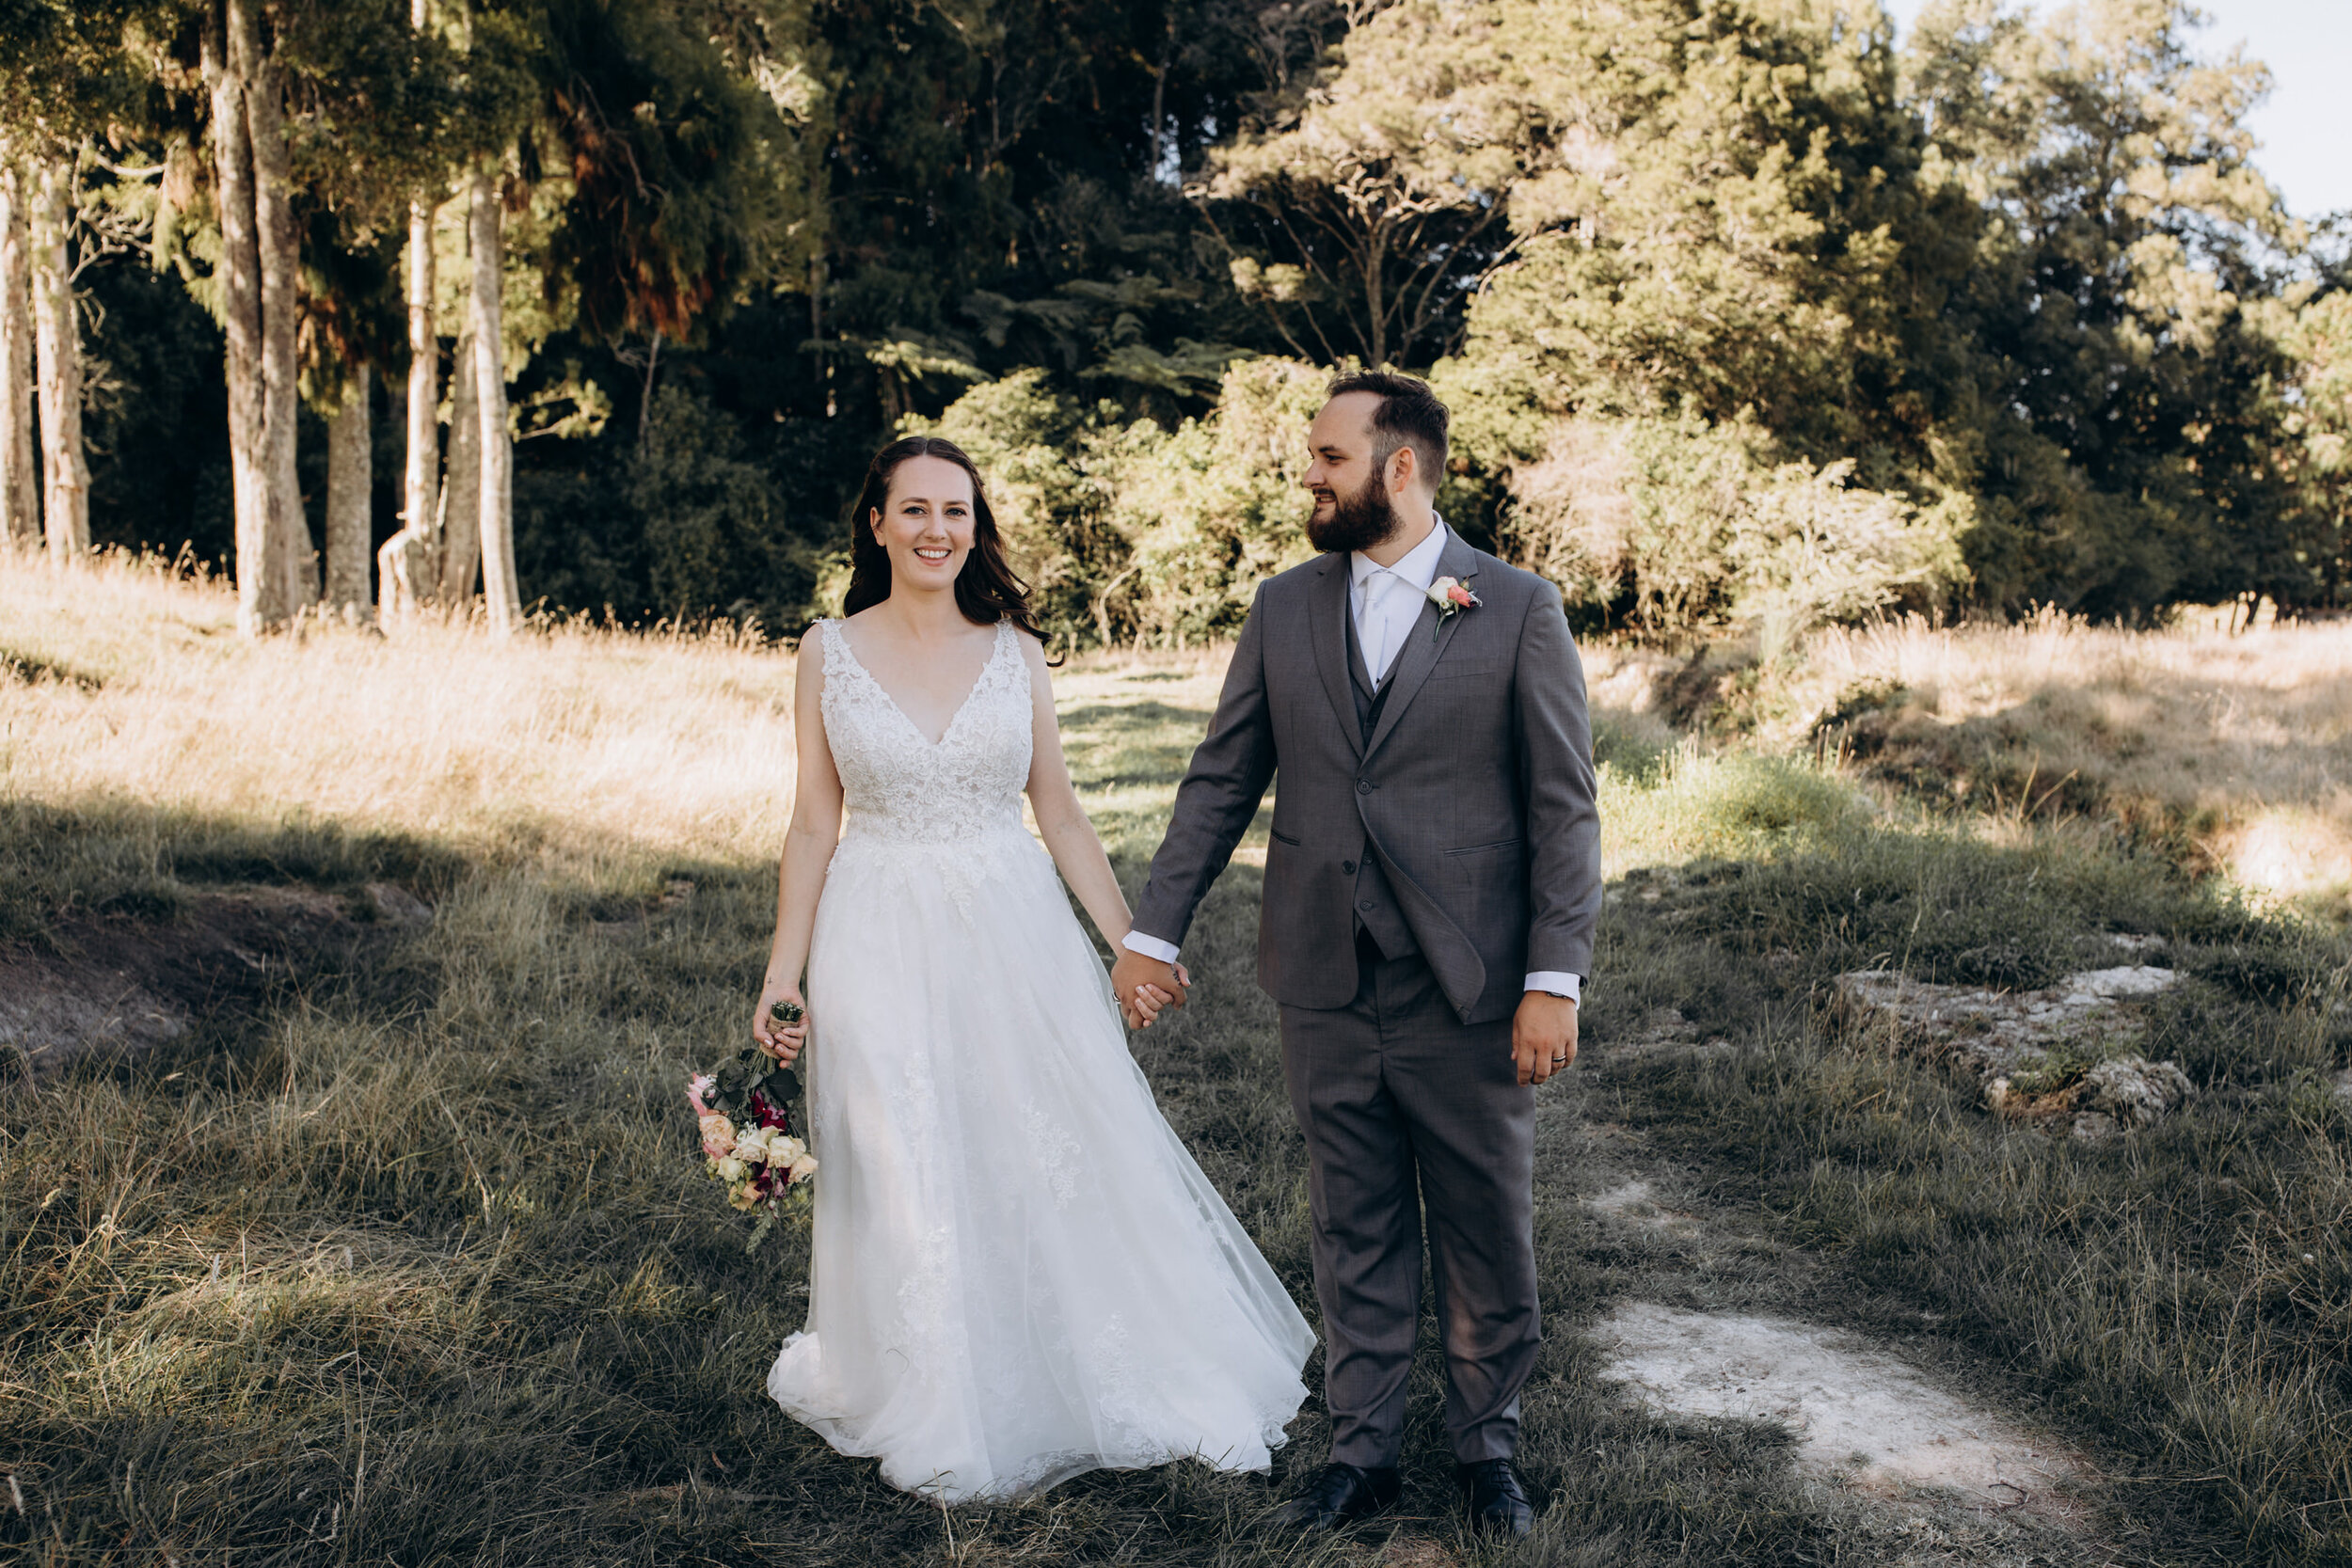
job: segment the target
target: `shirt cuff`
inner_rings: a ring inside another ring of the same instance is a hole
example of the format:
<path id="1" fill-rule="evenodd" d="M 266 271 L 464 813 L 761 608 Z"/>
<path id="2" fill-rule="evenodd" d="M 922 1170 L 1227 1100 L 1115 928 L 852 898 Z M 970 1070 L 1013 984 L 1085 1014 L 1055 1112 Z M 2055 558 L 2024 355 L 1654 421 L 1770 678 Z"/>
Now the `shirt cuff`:
<path id="1" fill-rule="evenodd" d="M 1130 951 L 1171 964 L 1178 962 L 1179 949 L 1176 945 L 1148 935 L 1131 930 L 1122 940 L 1122 945 Z"/>
<path id="2" fill-rule="evenodd" d="M 1523 989 L 1532 991 L 1543 991 L 1564 995 L 1581 1005 L 1581 977 L 1574 974 L 1560 972 L 1534 972 L 1526 974 Z M 1132 936 L 1129 939 L 1131 945 L 1135 940 Z"/>

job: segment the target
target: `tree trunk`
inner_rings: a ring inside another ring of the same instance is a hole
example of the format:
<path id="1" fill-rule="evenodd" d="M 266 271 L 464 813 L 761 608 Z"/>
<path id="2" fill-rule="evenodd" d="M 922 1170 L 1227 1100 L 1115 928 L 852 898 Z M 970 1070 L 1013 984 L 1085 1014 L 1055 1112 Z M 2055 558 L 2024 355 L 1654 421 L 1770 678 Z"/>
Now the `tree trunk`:
<path id="1" fill-rule="evenodd" d="M 368 610 L 372 524 L 373 453 L 371 400 L 373 377 L 365 364 L 358 368 L 355 388 L 329 422 L 326 531 L 326 601 L 328 609 L 354 620 Z"/>
<path id="2" fill-rule="evenodd" d="M 438 595 L 442 568 L 437 483 L 440 456 L 437 419 L 439 393 L 438 342 L 435 309 L 436 267 L 434 230 L 436 204 L 421 186 L 411 196 L 405 275 L 409 358 L 406 385 L 402 528 L 379 551 L 379 616 L 386 628 L 412 617 Z M 431 22 L 429 0 L 410 0 L 411 29 L 422 33 Z"/>
<path id="3" fill-rule="evenodd" d="M 437 593 L 440 555 L 438 474 L 441 454 L 438 431 L 439 354 L 435 309 L 436 260 L 434 238 L 435 204 L 421 190 L 411 202 L 405 280 L 409 354 L 405 461 L 404 474 L 404 528 L 414 537 L 405 545 L 436 563 L 431 577 L 417 585 L 427 602 Z M 389 613 L 408 614 L 422 604 L 396 603 L 388 592 L 384 603 Z"/>
<path id="4" fill-rule="evenodd" d="M 26 183 L 18 166 L 0 153 L 0 545 L 24 552 L 37 548 L 40 541 L 40 496 L 35 450 L 33 356 L 29 238 L 26 217 Z"/>
<path id="5" fill-rule="evenodd" d="M 451 432 L 448 443 L 447 472 L 440 491 L 438 599 L 454 619 L 462 620 L 469 613 L 482 547 L 480 428 L 478 414 L 478 385 L 471 369 L 471 326 L 458 340 L 453 363 Z"/>
<path id="6" fill-rule="evenodd" d="M 90 547 L 87 499 L 88 477 L 82 436 L 82 381 L 80 345 L 68 248 L 73 168 L 71 157 L 43 160 L 37 171 L 38 191 L 32 214 L 31 256 L 41 440 L 44 530 L 52 561 L 62 562 L 86 555 Z"/>
<path id="7" fill-rule="evenodd" d="M 223 251 L 216 270 L 226 341 L 226 377 L 241 633 L 254 637 L 281 626 L 291 615 L 282 516 L 273 509 L 262 371 L 263 307 L 247 82 L 242 68 L 258 51 L 257 41 L 241 36 L 258 29 L 251 0 L 227 0 L 225 24 L 207 25 L 200 41 L 202 68 L 210 100 L 212 146 Z"/>
<path id="8" fill-rule="evenodd" d="M 484 587 L 492 634 L 505 638 L 520 627 L 522 618 L 516 572 L 512 521 L 512 453 L 502 361 L 501 289 L 502 211 L 493 173 L 486 169 L 475 173 L 470 199 L 469 227 L 472 270 L 470 315 L 480 449 L 480 508 Z"/>
<path id="9" fill-rule="evenodd" d="M 260 0 L 229 0 L 233 59 L 241 51 L 254 170 L 255 226 L 260 270 L 262 318 L 261 355 L 265 472 L 278 551 L 276 559 L 289 607 L 296 610 L 317 603 L 320 592 L 319 562 L 300 492 L 296 442 L 299 404 L 297 341 L 300 309 L 299 237 L 294 214 L 291 158 L 278 71 L 261 47 Z"/>

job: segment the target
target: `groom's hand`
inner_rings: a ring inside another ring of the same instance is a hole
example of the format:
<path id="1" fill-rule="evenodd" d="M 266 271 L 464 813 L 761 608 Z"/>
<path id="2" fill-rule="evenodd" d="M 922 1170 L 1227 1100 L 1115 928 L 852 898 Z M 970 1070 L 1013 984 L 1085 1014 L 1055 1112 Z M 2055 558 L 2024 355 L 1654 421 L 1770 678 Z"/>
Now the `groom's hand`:
<path id="1" fill-rule="evenodd" d="M 1131 1029 L 1148 1027 L 1163 1006 L 1182 1006 L 1185 1004 L 1187 986 L 1180 967 L 1122 947 L 1113 964 L 1112 980 L 1115 997 Z"/>
<path id="2" fill-rule="evenodd" d="M 1526 991 L 1513 1020 L 1513 1048 L 1519 1085 L 1540 1085 L 1573 1062 L 1578 1051 L 1578 1005 L 1571 1000 L 1542 991 Z"/>

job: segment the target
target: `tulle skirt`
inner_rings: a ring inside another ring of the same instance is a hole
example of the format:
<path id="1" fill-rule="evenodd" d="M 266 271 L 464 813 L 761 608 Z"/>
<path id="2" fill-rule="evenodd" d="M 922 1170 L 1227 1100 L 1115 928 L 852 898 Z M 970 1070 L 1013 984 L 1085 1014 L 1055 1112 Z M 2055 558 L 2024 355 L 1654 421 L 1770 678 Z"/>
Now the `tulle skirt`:
<path id="1" fill-rule="evenodd" d="M 1076 921 L 1048 856 L 1025 832 L 947 846 L 850 835 L 836 849 L 818 913 L 808 971 L 812 1040 L 804 1055 L 817 1175 L 809 1315 L 772 1367 L 768 1387 L 780 1405 L 847 1454 L 879 1458 L 887 1481 L 946 1501 L 1015 1497 L 1095 1467 L 1142 1467 L 1191 1456 L 1222 1469 L 1263 1469 L 1306 1395 L 1299 1377 L 1314 1336 L 1275 1275 L 1165 1120 L 1131 1056 L 1102 963 Z"/>

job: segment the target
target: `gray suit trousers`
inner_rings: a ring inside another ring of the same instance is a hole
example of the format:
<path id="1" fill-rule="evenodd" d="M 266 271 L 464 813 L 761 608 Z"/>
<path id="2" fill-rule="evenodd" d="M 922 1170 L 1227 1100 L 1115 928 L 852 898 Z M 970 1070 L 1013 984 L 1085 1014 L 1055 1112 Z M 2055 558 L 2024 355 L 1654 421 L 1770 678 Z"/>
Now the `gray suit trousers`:
<path id="1" fill-rule="evenodd" d="M 1424 1211 L 1446 1368 L 1446 1425 L 1455 1457 L 1464 1464 L 1513 1455 L 1518 1428 L 1518 1397 L 1541 1345 L 1533 1234 L 1534 1089 L 1517 1084 L 1509 1018 L 1465 1026 L 1420 956 L 1390 960 L 1359 940 L 1359 988 L 1351 1005 L 1334 1009 L 1280 1008 L 1281 1041 L 1290 1100 L 1310 1148 L 1314 1277 L 1327 1338 L 1326 1401 L 1334 1426 L 1331 1460 L 1373 1468 L 1398 1463 L 1420 1300 Z"/>

